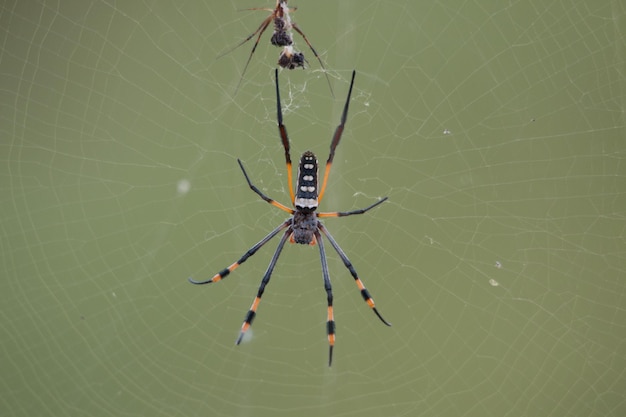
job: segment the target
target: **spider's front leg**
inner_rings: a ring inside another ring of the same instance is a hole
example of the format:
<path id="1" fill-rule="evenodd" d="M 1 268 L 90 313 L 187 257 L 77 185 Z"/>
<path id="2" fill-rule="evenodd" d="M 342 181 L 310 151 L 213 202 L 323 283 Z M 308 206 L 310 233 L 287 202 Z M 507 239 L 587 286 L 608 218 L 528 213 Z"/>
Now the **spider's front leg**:
<path id="1" fill-rule="evenodd" d="M 325 290 L 327 294 L 327 324 L 326 326 L 329 345 L 329 357 L 328 366 L 332 366 L 333 351 L 335 340 L 335 324 L 333 310 L 333 296 L 331 283 L 329 275 L 327 260 L 324 248 L 324 243 L 319 231 L 315 230 L 315 235 L 319 247 L 321 264 Z"/>
<path id="2" fill-rule="evenodd" d="M 235 344 L 239 345 L 252 323 L 256 315 L 256 311 L 260 302 L 266 286 L 269 282 L 275 265 L 287 239 L 291 234 L 291 230 L 289 227 L 285 232 L 278 245 L 278 246 L 266 271 L 257 292 L 257 294 L 249 310 L 246 314 L 240 333 Z"/>
<path id="3" fill-rule="evenodd" d="M 282 230 L 290 226 L 293 220 L 290 218 L 275 229 L 247 251 L 242 256 L 239 260 L 229 266 L 216 274 L 210 279 L 201 281 L 197 281 L 190 277 L 188 279 L 190 283 L 197 285 L 202 285 L 217 282 L 229 275 L 233 271 L 254 254 L 271 239 Z"/>
<path id="4" fill-rule="evenodd" d="M 319 230 L 324 234 L 340 257 L 354 279 L 359 289 L 363 299 L 385 325 L 390 326 L 392 324 L 385 320 L 379 312 L 376 307 L 373 299 L 361 280 L 349 259 L 322 223 L 319 223 Z"/>

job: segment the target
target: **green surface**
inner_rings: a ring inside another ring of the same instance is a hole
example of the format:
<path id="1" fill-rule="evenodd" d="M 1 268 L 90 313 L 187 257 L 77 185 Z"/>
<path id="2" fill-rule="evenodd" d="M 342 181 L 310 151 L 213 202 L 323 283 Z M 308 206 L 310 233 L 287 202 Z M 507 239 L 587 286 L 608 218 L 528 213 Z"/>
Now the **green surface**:
<path id="1" fill-rule="evenodd" d="M 318 63 L 299 37 L 296 44 L 308 58 L 310 69 L 280 73 L 286 124 L 291 135 L 293 160 L 309 148 L 325 161 L 332 132 L 338 123 L 352 68 L 358 71 L 346 133 L 338 149 L 322 211 L 362 208 L 387 195 L 390 201 L 363 216 L 324 221 L 356 267 L 392 328 L 382 325 L 363 302 L 347 270 L 327 244 L 335 298 L 337 338 L 333 368 L 327 368 L 326 306 L 317 248 L 288 244 L 263 299 L 249 339 L 237 347 L 233 344 L 277 241 L 269 244 L 220 284 L 202 287 L 190 286 L 186 277 L 207 278 L 233 262 L 287 216 L 250 192 L 235 160 L 241 157 L 255 183 L 273 198 L 289 203 L 283 153 L 276 130 L 273 70 L 278 53 L 265 33 L 237 95 L 233 94 L 252 44 L 215 59 L 256 28 L 267 12 L 238 9 L 273 6 L 271 0 L 231 2 L 179 2 L 9 1 L 0 6 L 0 181 L 1 239 L 0 415 L 7 416 L 537 416 L 626 416 L 626 28 L 626 7 L 623 1 L 502 2 L 498 1 L 292 1 L 299 10 L 292 16 L 325 60 L 336 96 L 332 98 Z"/>

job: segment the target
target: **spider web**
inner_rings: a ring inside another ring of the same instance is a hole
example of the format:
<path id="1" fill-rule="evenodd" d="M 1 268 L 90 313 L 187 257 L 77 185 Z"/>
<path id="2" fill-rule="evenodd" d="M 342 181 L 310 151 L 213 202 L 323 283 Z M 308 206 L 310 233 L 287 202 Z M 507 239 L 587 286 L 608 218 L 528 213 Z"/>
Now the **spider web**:
<path id="1" fill-rule="evenodd" d="M 59 415 L 131 416 L 136 415 L 286 415 L 626 416 L 626 167 L 625 4 L 621 1 L 346 1 L 291 2 L 299 9 L 292 16 L 322 56 L 334 86 L 334 100 L 315 58 L 296 34 L 296 47 L 307 55 L 310 69 L 280 73 L 285 121 L 291 137 L 293 160 L 310 148 L 323 162 L 346 95 L 351 69 L 358 70 L 347 127 L 336 156 L 322 210 L 349 210 L 367 206 L 385 195 L 390 200 L 365 215 L 324 221 L 353 263 L 392 328 L 383 327 L 365 305 L 344 265 L 327 244 L 335 301 L 337 340 L 333 368 L 326 367 L 325 302 L 317 248 L 287 245 L 261 303 L 249 339 L 236 348 L 233 342 L 278 240 L 270 243 L 221 283 L 202 288 L 187 284 L 186 277 L 207 278 L 234 261 L 287 216 L 250 192 L 237 165 L 240 157 L 258 187 L 283 203 L 289 202 L 282 150 L 276 129 L 272 72 L 279 52 L 264 34 L 237 96 L 233 93 L 252 43 L 215 60 L 258 26 L 266 12 L 237 10 L 253 7 L 273 7 L 272 1 L 200 2 L 115 2 L 84 1 L 4 2 L 0 10 L 0 44 L 2 164 L 2 390 L 0 414 L 8 416 Z"/>

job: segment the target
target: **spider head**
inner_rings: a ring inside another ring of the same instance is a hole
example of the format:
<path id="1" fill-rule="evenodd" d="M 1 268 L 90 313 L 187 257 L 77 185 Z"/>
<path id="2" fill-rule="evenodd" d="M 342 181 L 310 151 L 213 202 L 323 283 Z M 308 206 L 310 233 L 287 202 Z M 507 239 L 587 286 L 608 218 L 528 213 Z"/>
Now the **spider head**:
<path id="1" fill-rule="evenodd" d="M 314 153 L 310 151 L 306 151 L 301 157 L 300 159 L 296 189 L 295 201 L 294 201 L 296 209 L 305 213 L 314 212 L 318 206 L 318 162 Z"/>
<path id="2" fill-rule="evenodd" d="M 310 212 L 296 211 L 294 215 L 291 227 L 292 227 L 292 233 L 290 237 L 291 243 L 314 245 L 316 244 L 315 232 L 318 227 L 318 222 L 315 212 Z"/>

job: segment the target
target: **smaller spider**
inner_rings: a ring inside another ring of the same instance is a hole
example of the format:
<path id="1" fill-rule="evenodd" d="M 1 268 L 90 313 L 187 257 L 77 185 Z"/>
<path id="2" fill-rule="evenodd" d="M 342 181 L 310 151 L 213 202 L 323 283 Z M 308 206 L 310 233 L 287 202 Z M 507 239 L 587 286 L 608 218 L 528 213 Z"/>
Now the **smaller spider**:
<path id="1" fill-rule="evenodd" d="M 293 47 L 293 40 L 291 29 L 293 29 L 301 36 L 317 59 L 324 73 L 332 96 L 334 95 L 328 74 L 322 60 L 302 30 L 295 23 L 291 21 L 290 12 L 296 11 L 296 8 L 289 8 L 287 4 L 287 0 L 276 0 L 276 5 L 274 9 L 266 8 L 251 8 L 246 10 L 262 10 L 272 12 L 262 22 L 256 30 L 238 44 L 224 53 L 218 56 L 218 58 L 231 52 L 249 41 L 257 35 L 255 42 L 249 55 L 236 88 L 235 92 L 237 92 L 262 35 L 270 24 L 274 22 L 274 31 L 270 40 L 272 45 L 280 47 Z M 283 68 L 292 69 L 300 67 L 304 68 L 305 59 L 301 52 L 294 52 L 292 48 L 288 51 L 284 49 L 279 58 L 278 64 Z"/>
<path id="2" fill-rule="evenodd" d="M 345 126 L 355 75 L 353 71 L 348 94 L 339 125 L 336 129 L 331 142 L 329 156 L 326 162 L 323 180 L 318 194 L 318 160 L 312 151 L 305 151 L 300 159 L 296 188 L 294 193 L 292 174 L 292 163 L 290 153 L 290 143 L 286 128 L 283 123 L 278 80 L 278 69 L 275 69 L 275 76 L 277 103 L 277 119 L 279 133 L 285 153 L 287 172 L 287 178 L 293 209 L 264 195 L 251 181 L 241 161 L 238 162 L 249 187 L 266 202 L 292 215 L 242 255 L 240 259 L 207 280 L 199 281 L 189 278 L 190 283 L 198 285 L 216 283 L 226 277 L 280 232 L 284 231 L 259 287 L 255 298 L 244 319 L 236 344 L 239 345 L 252 323 L 263 294 L 285 244 L 288 239 L 292 243 L 315 245 L 319 248 L 324 286 L 327 296 L 327 318 L 326 329 L 329 346 L 329 356 L 328 365 L 331 367 L 335 340 L 335 325 L 333 309 L 333 295 L 323 237 L 325 237 L 337 253 L 354 279 L 362 298 L 385 325 L 392 326 L 379 313 L 370 294 L 359 277 L 351 262 L 319 218 L 340 217 L 363 214 L 386 201 L 387 196 L 365 208 L 344 212 L 316 212 L 325 191 L 336 148 L 340 141 Z"/>

